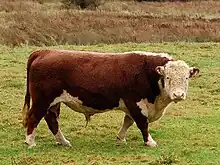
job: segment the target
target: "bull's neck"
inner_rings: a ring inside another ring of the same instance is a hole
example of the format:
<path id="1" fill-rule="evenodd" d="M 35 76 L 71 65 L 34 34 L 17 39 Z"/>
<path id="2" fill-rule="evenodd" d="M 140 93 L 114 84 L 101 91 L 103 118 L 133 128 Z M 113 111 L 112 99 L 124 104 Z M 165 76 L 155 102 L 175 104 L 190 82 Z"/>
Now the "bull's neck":
<path id="1" fill-rule="evenodd" d="M 172 101 L 166 93 L 163 86 L 162 85 L 161 79 L 159 79 L 158 84 L 160 90 L 160 94 L 156 97 L 155 104 L 157 109 L 162 109 L 166 107 L 166 106 L 172 102 Z"/>

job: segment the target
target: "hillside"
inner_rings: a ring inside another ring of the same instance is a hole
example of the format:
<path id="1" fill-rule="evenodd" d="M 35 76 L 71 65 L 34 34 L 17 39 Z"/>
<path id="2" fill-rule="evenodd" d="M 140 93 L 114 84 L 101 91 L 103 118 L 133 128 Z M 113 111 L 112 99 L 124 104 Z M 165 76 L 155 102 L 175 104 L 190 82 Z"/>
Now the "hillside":
<path id="1" fill-rule="evenodd" d="M 46 2 L 42 1 L 21 0 L 15 1 L 0 1 L 0 44 L 15 46 L 24 44 L 41 46 L 44 45 L 71 44 L 80 44 L 115 43 L 134 42 L 138 43 L 143 42 L 183 41 L 195 41 L 199 42 L 214 41 L 220 41 L 220 1 L 204 1 L 180 2 L 143 2 L 139 3 L 134 1 L 106 1 L 99 6 L 96 10 L 80 10 L 75 8 L 67 10 L 63 8 L 63 4 L 57 0 L 51 0 Z"/>

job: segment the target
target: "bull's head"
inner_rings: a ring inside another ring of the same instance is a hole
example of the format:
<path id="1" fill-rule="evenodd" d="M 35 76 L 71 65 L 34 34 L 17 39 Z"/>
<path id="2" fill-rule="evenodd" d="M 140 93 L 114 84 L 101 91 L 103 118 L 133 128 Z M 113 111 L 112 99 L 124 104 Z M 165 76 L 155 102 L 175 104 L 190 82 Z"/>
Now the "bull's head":
<path id="1" fill-rule="evenodd" d="M 186 96 L 188 88 L 188 84 L 189 78 L 198 74 L 199 73 L 199 69 L 194 67 L 190 67 L 183 61 L 180 60 L 176 61 L 170 61 L 166 64 L 164 66 L 160 66 L 156 67 L 156 71 L 161 75 L 161 80 L 159 84 L 161 89 L 163 88 L 165 93 L 172 101 L 177 102 L 186 98 Z"/>

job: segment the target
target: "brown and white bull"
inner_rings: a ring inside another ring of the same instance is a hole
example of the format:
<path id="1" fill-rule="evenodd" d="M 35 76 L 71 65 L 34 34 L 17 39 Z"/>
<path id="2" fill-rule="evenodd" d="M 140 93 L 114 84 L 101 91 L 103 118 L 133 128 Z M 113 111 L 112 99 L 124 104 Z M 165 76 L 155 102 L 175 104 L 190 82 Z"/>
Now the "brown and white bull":
<path id="1" fill-rule="evenodd" d="M 67 141 L 58 126 L 58 120 L 60 112 L 60 104 L 63 103 L 75 111 L 79 112 L 84 114 L 88 121 L 91 115 L 111 110 L 121 110 L 125 112 L 125 116 L 117 137 L 117 142 L 124 142 L 126 133 L 129 127 L 135 122 L 142 134 L 145 146 L 157 147 L 157 143 L 152 138 L 148 130 L 148 124 L 160 118 L 164 113 L 167 106 L 172 102 L 177 102 L 186 98 L 189 78 L 198 73 L 200 70 L 194 67 L 189 67 L 184 61 L 172 59 L 168 54 L 164 53 L 138 52 L 114 53 L 104 53 L 80 51 L 54 50 L 42 50 L 33 52 L 29 58 L 27 66 L 27 87 L 23 111 L 24 119 L 24 126 L 27 127 L 26 143 L 31 147 L 35 146 L 35 130 L 38 124 L 43 117 L 46 121 L 50 130 L 54 135 L 58 143 L 69 146 L 71 142 Z M 30 100 L 32 100 L 32 104 L 30 108 Z"/>

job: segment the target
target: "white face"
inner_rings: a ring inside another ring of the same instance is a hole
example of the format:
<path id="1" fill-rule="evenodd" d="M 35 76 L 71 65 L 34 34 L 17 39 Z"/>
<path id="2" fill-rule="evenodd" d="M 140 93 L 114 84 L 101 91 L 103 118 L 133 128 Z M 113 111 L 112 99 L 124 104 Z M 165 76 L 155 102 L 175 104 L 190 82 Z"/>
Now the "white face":
<path id="1" fill-rule="evenodd" d="M 171 100 L 177 102 L 186 98 L 186 94 L 187 94 L 189 78 L 199 73 L 199 69 L 193 67 L 189 67 L 184 61 L 179 60 L 177 61 L 170 61 L 164 66 L 158 66 L 156 69 L 156 70 L 162 77 L 161 82 L 165 92 Z"/>

